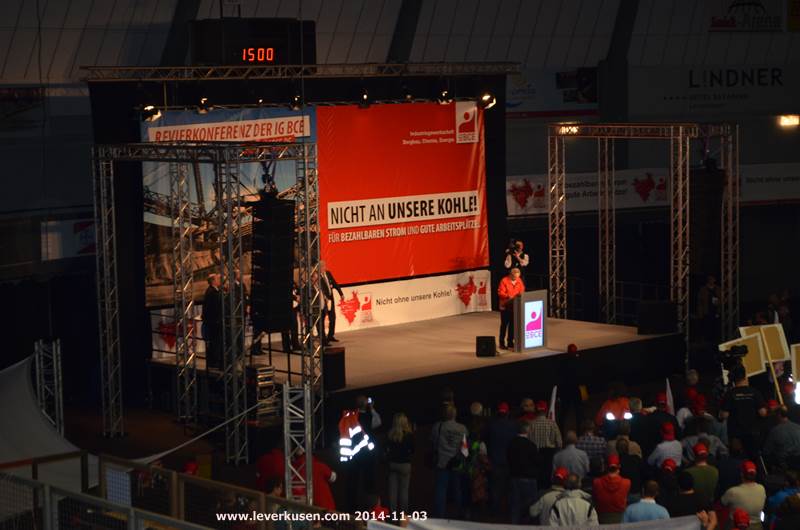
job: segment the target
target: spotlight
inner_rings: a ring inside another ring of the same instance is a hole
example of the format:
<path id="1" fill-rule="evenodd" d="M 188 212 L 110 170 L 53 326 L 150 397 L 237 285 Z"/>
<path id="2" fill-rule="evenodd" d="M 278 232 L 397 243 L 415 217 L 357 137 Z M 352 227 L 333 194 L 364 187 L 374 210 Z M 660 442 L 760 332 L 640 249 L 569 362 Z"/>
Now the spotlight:
<path id="1" fill-rule="evenodd" d="M 215 108 L 213 106 L 207 97 L 202 97 L 197 107 L 197 114 L 206 114 Z"/>
<path id="2" fill-rule="evenodd" d="M 370 103 L 369 93 L 368 92 L 366 88 L 362 88 L 360 94 L 358 103 L 359 107 L 364 108 L 365 108 L 369 107 Z"/>
<path id="3" fill-rule="evenodd" d="M 441 88 L 437 96 L 437 100 L 439 104 L 445 105 L 450 103 L 454 100 L 450 92 L 447 88 Z"/>
<path id="4" fill-rule="evenodd" d="M 404 84 L 402 88 L 402 92 L 403 94 L 404 100 L 408 102 L 412 102 L 414 98 L 413 94 L 411 92 L 408 87 Z"/>
<path id="5" fill-rule="evenodd" d="M 479 106 L 484 109 L 490 109 L 496 105 L 496 99 L 494 95 L 489 92 L 485 92 L 479 97 L 478 102 Z"/>
<path id="6" fill-rule="evenodd" d="M 295 93 L 292 97 L 289 105 L 291 110 L 296 111 L 300 111 L 303 106 L 302 98 L 299 93 Z"/>
<path id="7" fill-rule="evenodd" d="M 161 111 L 152 105 L 147 105 L 142 108 L 141 117 L 142 121 L 151 122 L 156 121 L 162 117 Z"/>
<path id="8" fill-rule="evenodd" d="M 263 105 L 264 101 L 264 99 L 262 98 L 258 98 L 257 100 L 257 104 L 259 105 Z"/>
<path id="9" fill-rule="evenodd" d="M 800 125 L 800 115 L 780 115 L 778 122 L 780 127 L 785 128 L 794 128 Z"/>

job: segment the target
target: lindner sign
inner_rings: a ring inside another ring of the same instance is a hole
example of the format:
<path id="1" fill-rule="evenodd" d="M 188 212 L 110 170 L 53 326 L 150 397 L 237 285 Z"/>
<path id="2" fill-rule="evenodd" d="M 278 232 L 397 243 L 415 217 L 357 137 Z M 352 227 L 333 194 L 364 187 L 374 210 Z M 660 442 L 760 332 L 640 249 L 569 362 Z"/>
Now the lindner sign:
<path id="1" fill-rule="evenodd" d="M 703 115 L 734 114 L 779 114 L 796 113 L 800 104 L 795 96 L 800 90 L 800 70 L 774 65 L 758 65 L 735 68 L 727 66 L 696 66 L 652 67 L 631 68 L 629 82 L 630 97 L 629 108 L 632 119 L 660 116 L 675 118 Z"/>

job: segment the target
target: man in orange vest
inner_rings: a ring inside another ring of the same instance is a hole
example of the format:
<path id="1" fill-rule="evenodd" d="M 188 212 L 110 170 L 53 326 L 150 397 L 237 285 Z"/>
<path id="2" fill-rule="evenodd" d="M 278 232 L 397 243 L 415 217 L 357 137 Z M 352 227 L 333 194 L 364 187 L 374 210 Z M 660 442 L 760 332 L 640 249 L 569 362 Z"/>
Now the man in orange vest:
<path id="1" fill-rule="evenodd" d="M 512 268 L 507 276 L 501 279 L 498 288 L 499 306 L 501 313 L 501 319 L 499 345 L 500 349 L 506 349 L 506 343 L 509 349 L 513 349 L 514 345 L 513 299 L 525 292 L 525 287 L 520 275 L 520 270 L 517 268 Z"/>

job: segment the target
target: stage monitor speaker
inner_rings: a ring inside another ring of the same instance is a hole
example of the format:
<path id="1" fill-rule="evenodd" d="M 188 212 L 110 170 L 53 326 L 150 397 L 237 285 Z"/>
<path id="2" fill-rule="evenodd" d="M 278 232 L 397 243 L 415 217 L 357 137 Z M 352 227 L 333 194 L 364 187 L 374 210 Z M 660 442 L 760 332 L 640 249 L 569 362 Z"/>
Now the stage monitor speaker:
<path id="1" fill-rule="evenodd" d="M 322 356 L 323 362 L 323 384 L 325 392 L 338 390 L 344 388 L 346 384 L 345 367 L 345 347 L 326 347 Z"/>
<path id="2" fill-rule="evenodd" d="M 675 303 L 667 301 L 640 301 L 638 308 L 638 334 L 664 334 L 677 332 L 677 308 Z"/>
<path id="3" fill-rule="evenodd" d="M 254 333 L 290 330 L 294 316 L 292 309 L 293 266 L 294 258 L 294 202 L 280 199 L 262 193 L 260 200 L 253 204 L 253 226 L 251 296 L 251 311 Z"/>
<path id="4" fill-rule="evenodd" d="M 491 357 L 496 356 L 497 352 L 496 341 L 494 336 L 476 336 L 476 357 Z"/>

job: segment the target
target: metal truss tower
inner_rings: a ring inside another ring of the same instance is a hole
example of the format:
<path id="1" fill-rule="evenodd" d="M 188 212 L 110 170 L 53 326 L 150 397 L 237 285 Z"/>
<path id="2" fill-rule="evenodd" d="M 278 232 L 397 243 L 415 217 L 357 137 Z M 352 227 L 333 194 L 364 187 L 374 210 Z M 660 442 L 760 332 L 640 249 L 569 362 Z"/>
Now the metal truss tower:
<path id="1" fill-rule="evenodd" d="M 549 316 L 556 318 L 567 318 L 567 254 L 565 174 L 565 139 L 558 135 L 549 135 L 548 140 L 548 210 L 549 232 Z"/>
<path id="2" fill-rule="evenodd" d="M 119 305 L 116 240 L 116 213 L 114 195 L 114 174 L 113 159 L 108 157 L 108 152 L 103 146 L 96 146 L 93 151 L 94 209 L 96 237 L 96 270 L 101 386 L 103 435 L 110 437 L 122 436 L 123 432 L 122 391 L 119 326 Z"/>
<path id="3" fill-rule="evenodd" d="M 189 167 L 188 163 L 169 163 L 170 193 L 170 202 L 172 219 L 173 267 L 173 301 L 175 324 L 175 341 L 177 384 L 177 414 L 180 420 L 190 424 L 197 419 L 198 397 L 196 365 L 196 353 L 194 335 L 195 315 L 193 271 L 193 240 L 192 205 L 190 198 L 188 173 Z"/>
<path id="4" fill-rule="evenodd" d="M 598 138 L 598 225 L 599 247 L 599 299 L 601 319 L 608 323 L 616 323 L 616 296 L 615 239 L 616 235 L 615 189 L 614 139 L 604 138 Z"/>
<path id="5" fill-rule="evenodd" d="M 37 398 L 39 407 L 58 432 L 63 436 L 64 433 L 63 398 L 60 340 L 56 339 L 51 341 L 37 340 L 34 346 L 34 354 Z"/>
<path id="6" fill-rule="evenodd" d="M 677 304 L 676 319 L 687 346 L 689 342 L 690 244 L 690 146 L 693 139 L 719 139 L 721 143 L 720 162 L 726 173 L 726 185 L 720 226 L 722 235 L 721 242 L 722 325 L 723 337 L 733 337 L 738 321 L 739 218 L 739 156 L 738 127 L 727 124 L 671 123 L 639 124 L 589 124 L 561 123 L 549 125 L 548 142 L 548 160 L 550 264 L 550 290 L 551 316 L 564 318 L 566 314 L 566 229 L 564 181 L 564 142 L 566 138 L 593 138 L 598 140 L 598 169 L 600 272 L 600 298 L 603 317 L 610 323 L 615 315 L 614 200 L 614 163 L 613 148 L 615 139 L 641 139 L 668 140 L 670 144 L 670 200 L 671 248 L 670 283 L 671 300 Z"/>

